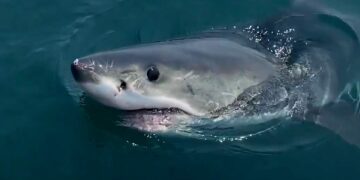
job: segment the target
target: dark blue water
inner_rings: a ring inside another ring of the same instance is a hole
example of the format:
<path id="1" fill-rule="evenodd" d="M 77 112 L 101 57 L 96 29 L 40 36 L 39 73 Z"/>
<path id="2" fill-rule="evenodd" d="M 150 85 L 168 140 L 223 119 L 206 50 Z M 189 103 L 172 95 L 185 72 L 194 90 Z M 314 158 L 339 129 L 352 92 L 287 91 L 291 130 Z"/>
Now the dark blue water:
<path id="1" fill-rule="evenodd" d="M 183 179 L 348 179 L 360 179 L 360 148 L 347 142 L 331 131 L 308 122 L 294 122 L 281 125 L 280 131 L 269 132 L 257 138 L 238 144 L 227 142 L 195 139 L 184 137 L 164 136 L 146 133 L 116 125 L 114 119 L 119 118 L 113 110 L 92 102 L 85 106 L 71 77 L 69 65 L 75 58 L 96 52 L 125 46 L 158 41 L 189 35 L 215 27 L 230 26 L 234 24 L 244 24 L 265 19 L 292 6 L 294 2 L 285 0 L 272 1 L 268 0 L 238 0 L 171 0 L 109 0 L 105 1 L 89 0 L 70 1 L 66 0 L 31 0 L 0 0 L 0 98 L 0 179 Z M 347 18 L 355 32 L 359 32 L 360 26 L 354 21 L 360 17 L 360 3 L 356 0 L 328 1 L 312 5 L 330 12 L 334 12 Z"/>

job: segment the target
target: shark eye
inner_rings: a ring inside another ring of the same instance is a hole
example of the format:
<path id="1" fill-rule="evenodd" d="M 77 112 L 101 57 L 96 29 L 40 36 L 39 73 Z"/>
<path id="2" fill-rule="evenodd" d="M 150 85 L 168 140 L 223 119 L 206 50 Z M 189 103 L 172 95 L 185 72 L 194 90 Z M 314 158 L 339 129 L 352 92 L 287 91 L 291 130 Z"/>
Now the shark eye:
<path id="1" fill-rule="evenodd" d="M 156 66 L 150 66 L 147 71 L 147 74 L 148 80 L 152 82 L 152 81 L 156 81 L 159 77 L 160 73 Z"/>

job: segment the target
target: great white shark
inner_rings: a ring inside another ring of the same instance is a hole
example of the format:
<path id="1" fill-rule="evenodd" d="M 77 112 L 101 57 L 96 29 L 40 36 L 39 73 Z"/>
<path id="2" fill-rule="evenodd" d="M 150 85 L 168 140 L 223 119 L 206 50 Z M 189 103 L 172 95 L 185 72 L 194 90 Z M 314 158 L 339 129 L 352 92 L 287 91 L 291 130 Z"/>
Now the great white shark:
<path id="1" fill-rule="evenodd" d="M 340 32 L 339 27 L 328 27 L 328 22 L 321 19 L 323 18 L 341 22 L 339 26 L 349 27 L 336 17 L 319 14 L 306 15 L 301 14 L 283 16 L 269 21 L 258 26 L 251 26 L 242 30 L 235 29 L 217 30 L 190 37 L 160 42 L 145 44 L 98 53 L 76 59 L 71 65 L 71 69 L 74 79 L 87 94 L 97 101 L 107 106 L 126 111 L 147 110 L 155 110 L 150 117 L 171 115 L 173 121 L 180 117 L 195 118 L 218 118 L 224 115 L 243 116 L 274 113 L 284 111 L 281 116 L 295 117 L 296 119 L 309 120 L 333 130 L 349 142 L 360 145 L 359 118 L 351 116 L 351 122 L 342 122 L 352 128 L 340 128 L 341 122 L 334 123 L 333 113 L 338 108 L 344 108 L 343 103 L 339 103 L 339 98 L 344 87 L 343 80 L 338 76 L 347 69 L 338 60 L 339 56 L 344 59 L 349 58 L 350 44 L 355 42 L 352 32 Z M 305 24 L 313 24 L 312 30 L 304 29 Z M 336 40 L 337 36 L 341 36 L 341 41 Z M 178 118 L 175 114 L 182 114 Z M 323 30 L 328 32 L 322 34 Z M 337 54 L 332 52 L 338 50 Z"/>

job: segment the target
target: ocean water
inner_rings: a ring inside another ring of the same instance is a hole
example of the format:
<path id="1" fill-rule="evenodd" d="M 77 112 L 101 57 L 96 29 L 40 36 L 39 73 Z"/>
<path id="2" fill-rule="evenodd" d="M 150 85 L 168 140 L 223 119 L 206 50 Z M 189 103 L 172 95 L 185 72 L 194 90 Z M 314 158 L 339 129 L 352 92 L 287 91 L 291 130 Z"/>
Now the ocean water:
<path id="1" fill-rule="evenodd" d="M 0 179 L 8 180 L 17 179 L 233 179 L 360 179 L 360 147 L 349 143 L 332 131 L 308 122 L 295 121 L 281 125 L 280 130 L 268 132 L 258 137 L 235 143 L 219 140 L 207 140 L 182 136 L 164 136 L 121 126 L 116 123 L 121 117 L 117 112 L 90 100 L 85 100 L 71 77 L 70 64 L 75 58 L 101 51 L 139 44 L 166 40 L 181 37 L 208 30 L 214 27 L 225 27 L 265 20 L 292 7 L 297 3 L 306 4 L 312 8 L 318 8 L 326 12 L 333 13 L 347 20 L 355 34 L 360 33 L 360 25 L 357 20 L 360 16 L 360 3 L 356 0 L 337 1 L 333 0 L 316 2 L 310 1 L 271 0 L 218 0 L 109 0 L 105 1 L 91 0 L 50 0 L 0 0 L 0 98 Z M 353 58 L 354 63 L 360 59 Z"/>

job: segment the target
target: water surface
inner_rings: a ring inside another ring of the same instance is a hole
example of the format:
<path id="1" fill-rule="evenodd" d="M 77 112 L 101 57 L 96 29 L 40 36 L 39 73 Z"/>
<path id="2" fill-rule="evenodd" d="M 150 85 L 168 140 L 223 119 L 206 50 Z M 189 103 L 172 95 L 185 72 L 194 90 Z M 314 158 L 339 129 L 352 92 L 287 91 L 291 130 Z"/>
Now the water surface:
<path id="1" fill-rule="evenodd" d="M 174 136 L 159 136 L 116 125 L 117 112 L 91 101 L 85 106 L 77 88 L 71 77 L 69 65 L 75 58 L 96 52 L 132 45 L 169 39 L 189 35 L 215 27 L 230 26 L 236 24 L 245 24 L 269 17 L 292 6 L 293 2 L 285 0 L 272 1 L 266 0 L 253 1 L 249 0 L 238 1 L 232 0 L 215 1 L 209 0 L 175 0 L 171 1 L 159 0 L 109 0 L 105 1 L 87 0 L 72 1 L 68 0 L 34 0 L 30 1 L 14 0 L 0 0 L 0 80 L 1 84 L 0 123 L 0 179 L 170 179 L 302 179 L 360 179 L 360 149 L 346 142 L 335 134 L 325 129 L 306 122 L 293 122 L 280 125 L 281 131 L 271 131 L 266 134 L 239 144 Z M 355 0 L 328 1 L 320 6 L 328 11 L 335 11 L 351 20 L 359 18 L 360 3 Z M 355 21 L 350 21 L 356 33 L 360 27 Z"/>

